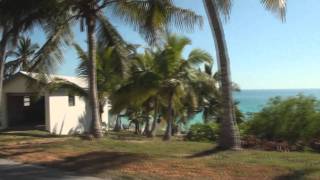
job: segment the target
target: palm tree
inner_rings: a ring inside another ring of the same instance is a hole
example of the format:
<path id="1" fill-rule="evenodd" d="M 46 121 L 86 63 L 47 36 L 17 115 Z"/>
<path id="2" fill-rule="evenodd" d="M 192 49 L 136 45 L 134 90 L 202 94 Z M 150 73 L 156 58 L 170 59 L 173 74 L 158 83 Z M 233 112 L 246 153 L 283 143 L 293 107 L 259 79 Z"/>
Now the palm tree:
<path id="1" fill-rule="evenodd" d="M 128 61 L 123 61 L 128 59 L 125 59 L 120 58 L 121 55 L 116 52 L 115 47 L 106 47 L 104 48 L 98 48 L 97 56 L 96 61 L 97 86 L 98 92 L 98 99 L 100 119 L 103 112 L 104 107 L 107 102 L 107 98 L 114 90 L 117 86 L 121 85 L 121 83 L 125 81 L 127 77 L 126 76 L 128 69 Z M 76 46 L 77 51 L 79 55 L 81 62 L 78 68 L 78 75 L 81 77 L 88 78 L 89 74 L 89 65 L 88 67 L 89 59 L 87 54 L 79 47 L 81 46 Z M 130 55 L 128 49 L 128 53 L 126 56 Z"/>
<path id="2" fill-rule="evenodd" d="M 201 63 L 212 63 L 212 59 L 210 55 L 203 50 L 195 49 L 190 52 L 188 58 L 184 59 L 182 54 L 186 46 L 192 42 L 187 38 L 173 35 L 169 35 L 166 40 L 164 47 L 160 47 L 156 51 L 152 53 L 148 51 L 138 59 L 138 63 L 141 64 L 138 69 L 129 80 L 129 83 L 124 86 L 111 96 L 112 110 L 117 112 L 123 110 L 126 106 L 137 107 L 141 107 L 143 103 L 152 99 L 155 100 L 158 109 L 160 103 L 167 109 L 164 115 L 167 121 L 167 126 L 164 138 L 164 140 L 170 140 L 174 123 L 174 119 L 179 116 L 179 114 L 184 107 L 184 102 L 187 97 L 190 105 L 195 109 L 196 104 L 195 95 L 193 88 L 195 84 L 200 81 L 202 77 L 197 68 Z M 154 116 L 154 121 L 158 119 Z"/>
<path id="3" fill-rule="evenodd" d="M 1 34 L 0 41 L 0 94 L 2 93 L 2 89 L 4 77 L 5 65 L 8 56 L 8 52 L 14 51 L 17 41 L 22 34 L 31 30 L 38 26 L 43 29 L 47 36 L 47 40 L 39 51 L 34 54 L 36 54 L 32 62 L 38 62 L 33 65 L 33 69 L 37 69 L 39 71 L 49 71 L 53 69 L 53 66 L 60 62 L 62 55 L 60 45 L 68 43 L 70 32 L 68 26 L 61 27 L 61 22 L 66 16 L 66 14 L 61 12 L 58 7 L 59 2 L 55 0 L 41 1 L 43 0 L 31 0 L 27 1 L 13 0 L 0 0 L 0 30 Z M 1 94 L 0 96 L 0 103 L 2 99 Z"/>
<path id="4" fill-rule="evenodd" d="M 171 0 L 122 0 L 113 1 L 103 0 L 66 0 L 62 1 L 59 1 L 64 9 L 69 12 L 72 12 L 73 17 L 68 23 L 72 23 L 78 20 L 83 30 L 86 26 L 88 47 L 88 54 L 89 64 L 88 62 L 89 98 L 91 107 L 92 121 L 93 122 L 92 131 L 96 138 L 102 136 L 100 121 L 98 115 L 98 111 L 99 107 L 98 102 L 96 67 L 96 31 L 98 26 L 98 32 L 99 38 L 102 42 L 111 46 L 115 46 L 116 51 L 121 50 L 121 45 L 118 43 L 123 41 L 112 25 L 104 14 L 104 10 L 110 10 L 114 16 L 118 17 L 126 23 L 133 26 L 148 42 L 155 43 L 157 35 L 173 27 L 177 27 L 181 29 L 193 29 L 196 24 L 202 24 L 202 18 L 189 10 L 176 7 Z"/>
<path id="5" fill-rule="evenodd" d="M 206 8 L 208 16 L 209 21 L 211 25 L 213 35 L 215 39 L 216 48 L 217 52 L 217 59 L 219 63 L 219 69 L 221 77 L 221 84 L 220 82 L 221 90 L 223 111 L 222 115 L 221 132 L 219 140 L 219 147 L 223 149 L 240 149 L 241 145 L 239 132 L 235 119 L 233 107 L 233 103 L 231 82 L 230 65 L 227 47 L 224 35 L 223 27 L 221 21 L 220 17 L 220 13 L 226 17 L 229 17 L 232 1 L 230 0 L 204 0 L 204 4 Z M 286 0 L 260 0 L 265 6 L 268 9 L 279 13 L 281 18 L 284 18 L 286 5 Z"/>
<path id="6" fill-rule="evenodd" d="M 28 37 L 20 37 L 19 40 L 16 50 L 12 52 L 7 53 L 7 56 L 11 58 L 16 58 L 11 60 L 5 64 L 5 75 L 6 77 L 10 76 L 16 72 L 19 71 L 28 71 L 34 62 L 31 61 L 35 59 L 33 59 L 35 55 L 36 51 L 39 47 L 38 44 L 34 44 L 32 43 L 30 38 Z"/>
<path id="7" fill-rule="evenodd" d="M 160 55 L 158 65 L 161 70 L 161 75 L 163 79 L 162 83 L 166 92 L 167 102 L 167 126 L 165 135 L 163 140 L 170 140 L 172 133 L 174 119 L 179 111 L 183 106 L 182 101 L 184 97 L 192 97 L 189 99 L 189 103 L 196 107 L 196 101 L 190 101 L 190 99 L 193 100 L 195 95 L 194 90 L 193 82 L 198 82 L 200 77 L 197 73 L 198 73 L 196 66 L 202 63 L 206 63 L 210 64 L 212 60 L 211 56 L 207 53 L 201 50 L 197 49 L 192 50 L 186 60 L 182 55 L 184 50 L 187 45 L 191 44 L 190 40 L 184 37 L 172 36 L 168 36 L 164 49 Z"/>
<path id="8" fill-rule="evenodd" d="M 155 72 L 155 67 L 156 61 L 155 57 L 157 56 L 157 52 L 150 50 L 152 49 L 149 49 L 145 50 L 144 54 L 138 54 L 132 58 L 132 74 L 134 75 L 138 73 Z M 160 108 L 161 104 L 159 102 L 159 97 L 156 93 L 154 96 L 150 96 L 148 100 L 141 105 L 147 105 L 148 107 L 152 106 L 152 108 L 146 108 L 149 109 L 153 109 L 153 121 L 151 125 L 151 129 L 149 129 L 149 119 L 146 120 L 146 124 L 145 133 L 147 137 L 151 137 L 151 138 L 156 136 L 157 129 L 158 129 Z"/>
<path id="9" fill-rule="evenodd" d="M 204 71 L 203 71 L 211 80 L 212 84 L 210 85 L 204 85 L 200 83 L 197 84 L 198 87 L 196 92 L 200 98 L 199 99 L 199 111 L 203 113 L 203 117 L 204 123 L 208 123 L 214 121 L 219 122 L 220 124 L 223 110 L 221 103 L 223 98 L 221 95 L 221 91 L 219 86 L 220 76 L 218 72 L 213 73 L 212 69 L 213 69 L 212 65 L 205 65 Z M 238 102 L 235 102 L 234 105 L 235 115 L 236 121 L 237 123 L 242 122 L 243 118 L 244 118 L 243 115 L 237 106 Z M 235 83 L 232 83 L 232 91 L 237 92 L 241 91 L 240 90 L 239 86 Z"/>

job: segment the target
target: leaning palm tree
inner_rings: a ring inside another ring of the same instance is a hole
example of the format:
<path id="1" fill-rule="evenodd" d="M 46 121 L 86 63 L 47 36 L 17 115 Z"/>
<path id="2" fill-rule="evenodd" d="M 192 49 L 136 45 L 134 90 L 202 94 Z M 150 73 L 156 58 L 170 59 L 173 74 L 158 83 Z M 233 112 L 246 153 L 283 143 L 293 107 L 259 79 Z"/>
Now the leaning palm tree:
<path id="1" fill-rule="evenodd" d="M 230 13 L 232 2 L 232 0 L 204 0 L 204 4 L 206 8 L 213 35 L 215 39 L 216 48 L 217 52 L 217 59 L 219 63 L 219 69 L 221 77 L 221 81 L 220 86 L 221 86 L 222 104 L 223 110 L 222 117 L 221 132 L 219 140 L 219 147 L 223 149 L 240 149 L 241 145 L 239 131 L 237 125 L 235 121 L 235 117 L 233 107 L 233 103 L 231 82 L 231 78 L 228 52 L 226 43 L 224 35 L 223 27 L 221 21 L 220 14 L 228 18 Z M 286 0 L 260 0 L 265 6 L 266 8 L 275 12 L 279 13 L 281 18 L 284 18 L 285 14 L 286 4 Z"/>
<path id="2" fill-rule="evenodd" d="M 92 128 L 92 133 L 97 137 L 102 137 L 101 127 L 98 115 L 98 97 L 97 88 L 96 65 L 96 35 L 98 34 L 100 43 L 107 44 L 111 46 L 115 46 L 116 51 L 120 51 L 124 48 L 118 43 L 123 41 L 110 22 L 104 11 L 110 11 L 113 16 L 118 17 L 127 24 L 131 25 L 150 43 L 155 43 L 157 35 L 158 35 L 173 27 L 177 27 L 180 29 L 185 29 L 189 30 L 193 29 L 196 24 L 202 24 L 202 18 L 191 11 L 186 9 L 182 9 L 175 6 L 172 0 L 119 0 L 115 1 L 101 0 L 62 0 L 60 6 L 68 12 L 71 12 L 72 16 L 67 23 L 68 24 L 76 22 L 79 22 L 82 30 L 86 27 L 88 47 L 88 57 L 89 61 L 88 66 L 89 98 L 93 123 Z M 99 33 L 96 33 L 97 28 Z"/>
<path id="3" fill-rule="evenodd" d="M 15 51 L 10 52 L 7 54 L 8 58 L 15 58 L 5 63 L 5 75 L 6 77 L 10 76 L 16 72 L 19 71 L 28 71 L 31 66 L 32 66 L 33 62 L 32 60 L 34 60 L 33 57 L 34 57 L 36 52 L 39 47 L 38 44 L 34 44 L 32 43 L 30 38 L 28 37 L 20 37 L 19 40 L 17 47 Z"/>

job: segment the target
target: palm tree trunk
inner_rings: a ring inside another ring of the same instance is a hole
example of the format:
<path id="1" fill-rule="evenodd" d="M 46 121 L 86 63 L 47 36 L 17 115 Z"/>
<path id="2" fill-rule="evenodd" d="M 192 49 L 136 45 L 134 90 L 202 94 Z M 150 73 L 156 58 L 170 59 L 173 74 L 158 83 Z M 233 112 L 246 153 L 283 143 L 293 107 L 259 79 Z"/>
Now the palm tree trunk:
<path id="1" fill-rule="evenodd" d="M 142 134 L 146 136 L 148 136 L 148 135 L 150 132 L 150 121 L 149 117 L 147 117 L 145 127 Z"/>
<path id="2" fill-rule="evenodd" d="M 163 140 L 168 141 L 170 140 L 172 135 L 173 121 L 173 111 L 172 106 L 173 96 L 173 92 L 171 92 L 169 96 L 169 101 L 168 110 L 167 114 L 168 112 L 167 118 L 168 116 L 167 122 L 167 126 L 165 134 L 163 138 Z"/>
<path id="3" fill-rule="evenodd" d="M 136 119 L 134 120 L 135 128 L 135 134 L 140 135 L 141 133 L 140 124 L 138 120 Z"/>
<path id="4" fill-rule="evenodd" d="M 92 119 L 92 134 L 97 138 L 99 138 L 103 136 L 100 119 L 99 116 L 99 109 L 97 88 L 96 69 L 96 44 L 95 29 L 96 23 L 95 18 L 92 14 L 87 17 L 87 31 L 88 47 L 89 61 L 88 65 L 89 73 L 89 98 L 91 107 Z"/>
<path id="5" fill-rule="evenodd" d="M 208 112 L 206 111 L 209 111 L 205 108 L 203 112 L 203 116 L 204 124 L 208 124 L 209 122 L 209 118 L 208 120 L 209 116 L 208 118 Z"/>
<path id="6" fill-rule="evenodd" d="M 121 118 L 119 116 L 121 115 L 117 115 L 115 127 L 114 126 L 114 131 L 118 132 L 121 131 L 122 127 L 121 129 Z"/>
<path id="7" fill-rule="evenodd" d="M 102 125 L 103 123 L 103 117 L 102 117 L 104 113 L 104 108 L 106 104 L 105 101 L 101 101 L 101 98 L 99 101 L 99 118 Z"/>
<path id="8" fill-rule="evenodd" d="M 155 98 L 154 103 L 155 103 L 154 108 L 154 114 L 153 121 L 152 125 L 151 130 L 149 133 L 148 137 L 152 137 L 152 138 L 156 136 L 156 132 L 158 127 L 158 105 L 157 98 Z"/>
<path id="9" fill-rule="evenodd" d="M 214 37 L 215 37 L 215 42 L 217 54 L 218 64 L 221 75 L 221 86 L 222 104 L 223 112 L 222 117 L 221 132 L 219 140 L 219 147 L 223 149 L 240 149 L 241 145 L 239 131 L 234 117 L 233 106 L 232 92 L 231 85 L 231 78 L 229 61 L 228 52 L 225 40 L 223 28 L 220 18 L 219 13 L 214 0 L 203 0 L 206 7 L 207 13 Z"/>
<path id="10" fill-rule="evenodd" d="M 2 103 L 2 93 L 3 89 L 4 73 L 4 69 L 5 63 L 3 57 L 1 57 L 2 55 L 1 51 L 0 53 L 1 54 L 0 56 L 1 60 L 0 58 L 0 106 Z"/>
<path id="11" fill-rule="evenodd" d="M 5 64 L 6 48 L 8 36 L 7 33 L 6 28 L 4 28 L 2 34 L 2 38 L 0 44 L 0 106 L 2 103 L 2 98 L 3 86 L 4 76 Z"/>

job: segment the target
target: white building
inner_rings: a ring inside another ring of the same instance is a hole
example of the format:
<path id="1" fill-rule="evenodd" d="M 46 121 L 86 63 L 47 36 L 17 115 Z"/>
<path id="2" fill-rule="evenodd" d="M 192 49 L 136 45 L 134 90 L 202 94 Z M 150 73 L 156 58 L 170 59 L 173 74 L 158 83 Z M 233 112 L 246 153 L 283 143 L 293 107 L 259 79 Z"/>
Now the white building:
<path id="1" fill-rule="evenodd" d="M 51 133 L 60 135 L 77 134 L 88 132 L 91 127 L 91 113 L 88 101 L 83 97 L 70 95 L 68 91 L 63 89 L 54 92 L 50 92 L 46 90 L 40 90 L 36 84 L 37 77 L 36 74 L 20 72 L 4 82 L 3 89 L 2 100 L 0 110 L 0 129 L 26 127 L 37 127 L 41 126 Z M 85 79 L 63 76 L 52 75 L 51 78 L 56 78 L 63 79 L 84 88 L 87 88 L 87 83 Z M 108 124 L 108 119 L 109 105 L 106 105 L 102 117 L 102 121 L 106 129 Z"/>

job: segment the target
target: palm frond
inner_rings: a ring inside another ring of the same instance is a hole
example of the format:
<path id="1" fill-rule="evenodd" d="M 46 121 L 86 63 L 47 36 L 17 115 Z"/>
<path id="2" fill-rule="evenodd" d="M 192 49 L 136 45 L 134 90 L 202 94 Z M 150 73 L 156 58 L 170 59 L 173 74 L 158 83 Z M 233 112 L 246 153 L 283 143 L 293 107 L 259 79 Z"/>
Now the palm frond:
<path id="1" fill-rule="evenodd" d="M 87 97 L 88 95 L 88 91 L 85 89 L 84 89 L 76 84 L 70 82 L 60 78 L 53 78 L 51 82 L 46 85 L 45 88 L 50 92 L 52 92 L 60 90 L 65 90 L 69 92 L 71 94 L 77 95 L 83 97 Z"/>
<path id="2" fill-rule="evenodd" d="M 32 61 L 33 62 L 34 62 L 29 71 L 35 71 L 40 73 L 41 72 L 48 74 L 54 72 L 57 65 L 61 64 L 63 60 L 63 52 L 62 48 L 66 45 L 69 45 L 70 42 L 72 42 L 72 32 L 70 27 L 69 24 L 58 24 L 53 30 L 52 28 L 54 27 L 48 27 L 47 34 L 48 37 L 47 40 L 41 48 L 37 51 L 35 56 Z"/>
<path id="3" fill-rule="evenodd" d="M 121 48 L 123 48 L 125 49 L 121 49 L 121 50 L 128 51 L 128 49 L 126 49 L 123 47 L 128 47 L 129 45 L 122 37 L 117 30 L 112 24 L 106 16 L 99 14 L 97 18 L 98 20 L 98 44 L 100 44 L 101 47 L 108 47 L 115 46 Z"/>
<path id="4" fill-rule="evenodd" d="M 215 2 L 213 3 L 216 3 L 217 8 L 220 13 L 227 19 L 229 18 L 231 11 L 233 0 L 211 0 Z"/>
<path id="5" fill-rule="evenodd" d="M 169 29 L 173 27 L 177 28 L 181 30 L 192 30 L 197 25 L 202 25 L 203 21 L 202 17 L 196 14 L 192 11 L 187 9 L 183 9 L 175 6 L 172 0 L 152 0 L 134 1 L 120 0 L 112 6 L 113 12 L 115 16 L 120 18 L 128 24 L 132 25 L 148 42 L 152 44 L 156 41 L 158 36 L 164 33 Z"/>
<path id="6" fill-rule="evenodd" d="M 78 55 L 78 57 L 80 61 L 79 65 L 77 69 L 77 74 L 81 77 L 87 77 L 88 73 L 88 59 L 89 61 L 88 54 L 80 47 L 81 46 L 75 43 L 74 46 L 75 49 Z"/>
<path id="7" fill-rule="evenodd" d="M 203 50 L 199 49 L 193 49 L 190 53 L 188 58 L 187 61 L 192 65 L 197 65 L 205 63 L 205 64 L 210 65 L 213 63 L 213 57 L 207 52 Z"/>
<path id="8" fill-rule="evenodd" d="M 275 13 L 280 17 L 282 21 L 285 21 L 286 13 L 286 8 L 287 4 L 286 6 L 287 1 L 285 0 L 261 0 L 261 2 L 265 7 L 267 9 Z"/>
<path id="9" fill-rule="evenodd" d="M 5 64 L 5 68 L 4 72 L 5 71 L 4 73 L 6 78 L 7 78 L 15 73 L 19 70 L 21 64 L 20 63 L 20 59 L 16 59 L 18 60 L 13 60 L 6 63 Z"/>

